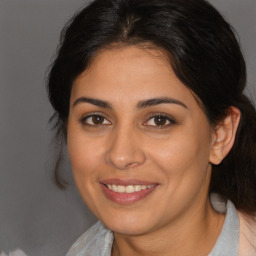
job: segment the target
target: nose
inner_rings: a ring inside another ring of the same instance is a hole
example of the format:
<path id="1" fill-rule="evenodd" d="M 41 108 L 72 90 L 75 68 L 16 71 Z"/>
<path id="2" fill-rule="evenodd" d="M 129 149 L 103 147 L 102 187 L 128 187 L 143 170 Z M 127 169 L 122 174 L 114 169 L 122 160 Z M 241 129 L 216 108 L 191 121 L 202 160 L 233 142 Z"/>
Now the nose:
<path id="1" fill-rule="evenodd" d="M 108 165 L 110 165 L 116 169 L 123 170 L 136 167 L 142 165 L 146 159 L 141 139 L 141 135 L 137 133 L 131 128 L 124 128 L 120 128 L 113 132 L 110 137 L 110 142 L 105 154 L 105 160 Z"/>

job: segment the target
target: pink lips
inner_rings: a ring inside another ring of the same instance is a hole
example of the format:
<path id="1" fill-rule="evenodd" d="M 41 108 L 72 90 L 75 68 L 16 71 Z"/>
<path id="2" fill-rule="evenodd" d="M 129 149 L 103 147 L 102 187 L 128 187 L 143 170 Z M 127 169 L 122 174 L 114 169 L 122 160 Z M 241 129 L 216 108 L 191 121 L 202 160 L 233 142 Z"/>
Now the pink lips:
<path id="1" fill-rule="evenodd" d="M 119 204 L 131 204 L 141 200 L 146 197 L 156 188 L 158 184 L 143 181 L 135 180 L 129 180 L 111 179 L 107 179 L 109 180 L 104 180 L 100 182 L 100 184 L 105 195 L 110 200 Z M 110 190 L 106 185 L 107 184 L 113 185 L 112 184 L 125 186 L 132 185 L 143 185 L 147 186 L 149 185 L 153 185 L 153 186 L 144 190 L 139 191 L 130 193 L 121 193 Z"/>

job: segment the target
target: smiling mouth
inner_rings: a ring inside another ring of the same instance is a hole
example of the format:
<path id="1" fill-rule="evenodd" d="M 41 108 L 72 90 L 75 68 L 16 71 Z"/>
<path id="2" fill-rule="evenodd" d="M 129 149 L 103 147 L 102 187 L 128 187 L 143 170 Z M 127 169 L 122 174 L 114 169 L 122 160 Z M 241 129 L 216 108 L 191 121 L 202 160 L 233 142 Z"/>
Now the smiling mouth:
<path id="1" fill-rule="evenodd" d="M 109 190 L 119 193 L 130 193 L 139 192 L 143 190 L 149 189 L 155 186 L 153 184 L 151 185 L 127 185 L 127 186 L 111 184 L 105 184 L 108 188 Z"/>
<path id="2" fill-rule="evenodd" d="M 132 204 L 143 199 L 151 194 L 159 184 L 151 184 L 149 183 L 139 184 L 139 182 L 130 182 L 134 184 L 129 184 L 128 181 L 121 181 L 113 182 L 115 181 L 110 181 L 108 182 L 100 183 L 102 189 L 105 196 L 112 201 L 119 204 Z"/>

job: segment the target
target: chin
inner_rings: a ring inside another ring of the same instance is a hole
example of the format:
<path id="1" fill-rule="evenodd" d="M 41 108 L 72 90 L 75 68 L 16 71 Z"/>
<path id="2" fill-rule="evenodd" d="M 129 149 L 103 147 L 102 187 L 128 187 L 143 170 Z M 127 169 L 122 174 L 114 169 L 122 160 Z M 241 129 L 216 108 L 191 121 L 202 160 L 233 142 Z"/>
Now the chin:
<path id="1" fill-rule="evenodd" d="M 149 220 L 148 216 L 145 214 L 141 214 L 141 213 L 137 215 L 135 214 L 130 214 L 126 213 L 128 214 L 120 214 L 118 215 L 114 214 L 106 218 L 106 216 L 101 220 L 107 228 L 116 233 L 122 234 L 125 235 L 139 235 L 147 233 L 152 227 L 149 226 L 149 223 L 153 224 L 153 219 Z"/>
<path id="2" fill-rule="evenodd" d="M 120 235 L 133 236 L 137 236 L 142 235 L 148 232 L 149 228 L 148 225 L 143 226 L 135 224 L 134 225 L 130 225 L 127 223 L 124 225 L 117 225 L 113 224 L 109 226 L 107 226 L 108 228 L 109 229 L 115 233 L 122 234 Z"/>

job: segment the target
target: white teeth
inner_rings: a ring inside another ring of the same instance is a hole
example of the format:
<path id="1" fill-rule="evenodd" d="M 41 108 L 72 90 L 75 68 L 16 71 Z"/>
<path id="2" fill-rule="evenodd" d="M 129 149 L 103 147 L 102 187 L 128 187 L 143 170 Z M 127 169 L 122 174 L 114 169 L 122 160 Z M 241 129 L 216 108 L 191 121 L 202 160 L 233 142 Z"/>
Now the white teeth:
<path id="1" fill-rule="evenodd" d="M 117 188 L 117 192 L 122 193 L 124 193 L 126 191 L 126 187 L 121 185 L 118 185 Z"/>
<path id="2" fill-rule="evenodd" d="M 139 191 L 152 188 L 155 185 L 130 185 L 126 186 L 120 185 L 113 185 L 107 184 L 107 187 L 111 190 L 115 192 L 122 193 L 130 193 L 139 192 Z"/>
<path id="3" fill-rule="evenodd" d="M 135 190 L 136 192 L 141 191 L 142 188 L 141 187 L 143 186 L 139 185 L 135 185 Z"/>
<path id="4" fill-rule="evenodd" d="M 133 185 L 128 185 L 130 186 L 126 186 L 126 193 L 132 193 L 136 190 L 135 189 Z"/>
<path id="5" fill-rule="evenodd" d="M 112 185 L 112 190 L 116 192 L 118 191 L 117 186 L 116 185 Z"/>

